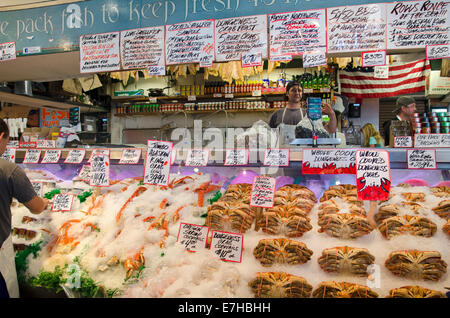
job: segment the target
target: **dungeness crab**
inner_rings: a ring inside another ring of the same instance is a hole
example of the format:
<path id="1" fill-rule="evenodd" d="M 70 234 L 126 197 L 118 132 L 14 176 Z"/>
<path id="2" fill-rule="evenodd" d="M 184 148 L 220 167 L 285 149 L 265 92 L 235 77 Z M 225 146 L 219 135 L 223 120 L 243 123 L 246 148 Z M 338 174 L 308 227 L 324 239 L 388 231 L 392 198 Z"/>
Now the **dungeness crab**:
<path id="1" fill-rule="evenodd" d="M 403 251 L 393 251 L 385 262 L 385 266 L 395 275 L 415 279 L 421 279 L 426 280 L 437 281 L 446 273 L 447 263 L 441 258 L 441 254 L 437 251 L 401 250 Z"/>
<path id="2" fill-rule="evenodd" d="M 438 216 L 447 220 L 449 220 L 450 218 L 450 200 L 443 200 L 437 206 L 432 209 Z"/>
<path id="3" fill-rule="evenodd" d="M 445 298 L 445 294 L 439 291 L 429 289 L 419 286 L 402 286 L 404 287 L 397 288 L 390 290 L 389 295 L 385 297 L 387 298 Z"/>
<path id="4" fill-rule="evenodd" d="M 317 201 L 315 195 L 312 191 L 305 187 L 300 185 L 295 184 L 287 185 L 280 188 L 275 192 L 274 197 L 274 206 L 284 205 L 288 205 L 287 204 L 296 206 L 304 210 L 309 213 L 312 208 Z"/>
<path id="5" fill-rule="evenodd" d="M 363 236 L 370 233 L 374 228 L 365 217 L 360 216 L 349 213 L 343 213 L 339 214 L 328 214 L 323 216 L 319 221 L 319 227 L 320 225 L 319 233 L 325 232 L 331 236 L 340 238 L 344 239 L 355 238 Z"/>
<path id="6" fill-rule="evenodd" d="M 303 277 L 291 275 L 283 272 L 258 272 L 256 278 L 248 283 L 256 297 L 257 298 L 306 298 L 310 297 L 313 288 Z"/>
<path id="7" fill-rule="evenodd" d="M 331 281 L 327 282 L 322 282 L 313 292 L 313 297 L 316 298 L 378 298 L 378 294 L 373 291 L 369 288 L 365 286 L 346 282 L 340 282 Z"/>
<path id="8" fill-rule="evenodd" d="M 362 276 L 367 276 L 367 268 L 374 263 L 375 257 L 369 253 L 368 249 L 362 248 L 356 248 L 345 246 L 340 247 L 336 247 L 324 249 L 321 256 L 318 260 L 320 267 L 326 272 L 334 272 L 339 273 L 348 272 Z"/>
<path id="9" fill-rule="evenodd" d="M 320 200 L 320 202 L 322 202 L 330 199 L 334 197 L 344 198 L 347 197 L 357 197 L 356 186 L 354 185 L 347 184 L 343 184 L 341 185 L 337 185 L 329 187 L 323 194 Z"/>
<path id="10" fill-rule="evenodd" d="M 280 206 L 265 210 L 257 221 L 258 228 L 259 228 L 264 232 L 273 235 L 285 235 L 288 237 L 300 237 L 306 232 L 312 229 L 309 218 L 303 215 L 290 214 L 285 207 Z"/>
<path id="11" fill-rule="evenodd" d="M 212 229 L 224 231 L 230 231 L 244 233 L 251 228 L 255 216 L 254 212 L 248 204 L 237 202 L 232 202 L 218 201 L 209 206 L 207 212 L 206 225 Z"/>
<path id="12" fill-rule="evenodd" d="M 439 187 L 434 187 L 430 188 L 430 189 L 434 196 L 441 197 L 450 197 L 450 187 L 446 186 L 437 186 Z"/>
<path id="13" fill-rule="evenodd" d="M 450 218 L 443 227 L 442 230 L 449 235 L 450 235 Z"/>
<path id="14" fill-rule="evenodd" d="M 388 239 L 392 238 L 393 236 L 408 233 L 412 235 L 418 236 L 429 237 L 433 236 L 437 230 L 437 225 L 429 219 L 425 217 L 418 216 L 404 215 L 396 216 L 384 219 L 378 227 L 381 233 Z"/>
<path id="15" fill-rule="evenodd" d="M 319 219 L 328 214 L 334 214 L 339 212 L 340 208 L 338 204 L 335 200 L 331 199 L 321 203 L 318 209 L 318 215 Z M 352 214 L 359 215 L 365 217 L 366 213 L 365 209 L 357 205 L 353 204 L 351 204 L 349 208 L 349 212 Z"/>
<path id="16" fill-rule="evenodd" d="M 221 201 L 240 201 L 243 203 L 249 204 L 250 202 L 251 196 L 252 184 L 244 183 L 240 184 L 235 184 L 229 185 L 223 196 L 221 197 Z"/>
<path id="17" fill-rule="evenodd" d="M 304 243 L 284 238 L 280 238 L 276 239 L 261 239 L 253 252 L 254 256 L 260 261 L 263 266 L 270 266 L 275 263 L 279 263 L 281 264 L 286 263 L 292 265 L 305 263 L 310 260 L 313 253 Z"/>
<path id="18" fill-rule="evenodd" d="M 377 225 L 378 225 L 384 220 L 388 218 L 396 216 L 399 214 L 400 210 L 398 206 L 393 204 L 388 204 L 380 207 L 378 211 L 375 215 L 374 218 Z"/>

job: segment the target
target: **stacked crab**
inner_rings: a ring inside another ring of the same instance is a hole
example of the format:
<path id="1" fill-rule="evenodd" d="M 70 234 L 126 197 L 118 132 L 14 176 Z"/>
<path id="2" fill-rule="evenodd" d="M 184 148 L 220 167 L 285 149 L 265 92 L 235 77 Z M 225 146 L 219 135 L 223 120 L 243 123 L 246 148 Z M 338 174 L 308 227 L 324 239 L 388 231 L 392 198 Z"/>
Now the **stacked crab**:
<path id="1" fill-rule="evenodd" d="M 438 203 L 438 205 L 432 208 L 433 212 L 437 214 L 440 217 L 448 221 L 447 222 L 443 227 L 442 230 L 449 235 L 450 235 L 450 187 L 446 186 L 438 186 L 440 187 L 436 187 L 430 188 L 430 189 L 434 196 L 441 198 L 443 198 L 443 200 Z"/>
<path id="2" fill-rule="evenodd" d="M 274 207 L 262 211 L 257 220 L 256 228 L 261 229 L 264 233 L 274 235 L 283 235 L 291 238 L 300 237 L 306 232 L 312 229 L 308 215 L 317 200 L 314 193 L 305 187 L 299 185 L 291 184 L 280 188 L 275 192 L 274 199 Z M 303 298 L 310 297 L 313 287 L 303 277 L 293 275 L 283 272 L 258 272 L 256 278 L 248 284 L 257 298 L 264 297 L 298 297 Z M 273 239 L 261 239 L 253 251 L 254 256 L 263 266 L 267 267 L 271 266 L 275 263 L 292 265 L 303 264 L 309 261 L 313 253 L 304 243 L 294 240 L 286 238 L 277 238 Z"/>
<path id="3" fill-rule="evenodd" d="M 357 200 L 356 186 L 347 184 L 332 186 L 326 190 L 320 200 L 318 215 L 319 219 L 318 223 L 320 227 L 319 230 L 320 233 L 324 232 L 331 236 L 343 239 L 351 239 L 363 236 L 370 233 L 374 229 L 367 219 L 365 210 L 362 206 L 362 201 Z"/>

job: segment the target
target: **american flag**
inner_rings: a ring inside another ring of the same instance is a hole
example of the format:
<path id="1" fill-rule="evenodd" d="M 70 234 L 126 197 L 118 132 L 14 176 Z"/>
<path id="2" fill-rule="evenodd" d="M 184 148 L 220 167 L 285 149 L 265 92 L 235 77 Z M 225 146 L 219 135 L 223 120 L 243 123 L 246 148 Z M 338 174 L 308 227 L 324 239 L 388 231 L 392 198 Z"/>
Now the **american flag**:
<path id="1" fill-rule="evenodd" d="M 402 63 L 394 63 L 389 66 L 389 71 L 388 78 L 375 78 L 373 70 L 369 72 L 339 70 L 339 77 L 341 88 L 341 94 L 358 99 L 369 98 L 380 98 L 415 93 L 425 90 L 426 77 L 430 70 L 429 60 L 421 59 L 412 62 Z"/>

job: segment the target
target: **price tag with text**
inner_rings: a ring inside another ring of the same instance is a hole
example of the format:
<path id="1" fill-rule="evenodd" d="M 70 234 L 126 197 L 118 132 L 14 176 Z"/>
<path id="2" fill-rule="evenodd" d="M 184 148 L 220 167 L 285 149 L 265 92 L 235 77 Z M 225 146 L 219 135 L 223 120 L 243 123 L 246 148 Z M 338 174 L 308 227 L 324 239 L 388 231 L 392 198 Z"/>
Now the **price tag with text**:
<path id="1" fill-rule="evenodd" d="M 196 251 L 206 247 L 208 234 L 209 234 L 209 227 L 194 224 L 182 223 L 180 225 L 177 241 L 178 242 L 185 246 L 186 250 L 191 251 Z"/>
<path id="2" fill-rule="evenodd" d="M 16 59 L 16 42 L 7 42 L 5 43 L 0 43 L 0 62 L 3 61 L 12 60 Z"/>
<path id="3" fill-rule="evenodd" d="M 288 62 L 292 60 L 292 56 L 290 55 L 282 55 L 278 56 L 270 56 L 270 61 L 275 62 L 279 61 L 280 62 Z"/>
<path id="4" fill-rule="evenodd" d="M 212 252 L 218 256 L 221 260 L 225 261 L 241 263 L 242 259 L 243 238 L 243 234 L 237 233 L 231 233 L 219 231 L 212 231 L 212 236 L 210 248 Z"/>
<path id="5" fill-rule="evenodd" d="M 56 148 L 56 141 L 54 140 L 37 140 L 37 144 L 36 147 L 39 148 Z"/>
<path id="6" fill-rule="evenodd" d="M 415 134 L 414 137 L 414 147 L 421 148 L 443 148 L 450 147 L 450 134 Z"/>
<path id="7" fill-rule="evenodd" d="M 32 186 L 36 193 L 39 197 L 43 197 L 44 194 L 43 191 L 44 182 L 40 181 L 31 181 Z"/>
<path id="8" fill-rule="evenodd" d="M 142 150 L 139 148 L 130 148 L 128 149 L 123 149 L 122 153 L 121 158 L 119 161 L 119 164 L 137 164 L 141 158 L 141 156 Z"/>
<path id="9" fill-rule="evenodd" d="M 376 50 L 378 51 L 374 51 L 362 52 L 362 65 L 363 67 L 384 66 L 386 65 L 386 50 Z"/>
<path id="10" fill-rule="evenodd" d="M 165 76 L 166 74 L 166 69 L 165 65 L 161 65 L 159 66 L 149 66 L 148 69 L 148 75 L 151 76 Z"/>
<path id="11" fill-rule="evenodd" d="M 303 68 L 315 67 L 317 66 L 326 65 L 327 61 L 326 52 L 322 50 L 317 50 L 313 51 L 305 52 L 303 54 Z"/>
<path id="12" fill-rule="evenodd" d="M 83 165 L 83 166 L 80 170 L 78 174 L 78 179 L 82 181 L 89 182 L 90 178 L 91 170 L 91 166 L 89 165 Z"/>
<path id="13" fill-rule="evenodd" d="M 46 150 L 44 154 L 44 156 L 41 162 L 46 164 L 49 163 L 57 163 L 59 160 L 61 156 L 61 150 L 57 150 L 56 149 L 52 150 Z"/>
<path id="14" fill-rule="evenodd" d="M 356 149 L 333 149 L 320 148 L 316 149 L 303 149 L 302 172 L 304 174 L 356 174 Z"/>
<path id="15" fill-rule="evenodd" d="M 246 165 L 248 164 L 249 156 L 249 150 L 247 149 L 227 149 L 226 152 L 226 156 L 224 165 L 227 166 L 233 166 Z"/>
<path id="16" fill-rule="evenodd" d="M 263 164 L 266 166 L 273 166 L 277 167 L 284 166 L 289 166 L 290 154 L 290 150 L 288 149 L 266 149 L 265 152 L 264 160 Z"/>
<path id="17" fill-rule="evenodd" d="M 73 164 L 78 164 L 82 162 L 85 156 L 86 152 L 86 150 L 82 149 L 73 149 L 71 150 L 70 150 L 64 162 L 64 163 Z"/>
<path id="18" fill-rule="evenodd" d="M 37 164 L 39 161 L 41 153 L 41 150 L 37 149 L 27 149 L 26 152 L 23 162 L 25 164 Z"/>
<path id="19" fill-rule="evenodd" d="M 53 199 L 52 210 L 52 212 L 68 212 L 72 210 L 72 205 L 74 200 L 74 196 L 73 194 L 69 194 L 65 193 L 67 194 L 56 194 Z"/>
<path id="20" fill-rule="evenodd" d="M 430 60 L 439 59 L 449 58 L 450 56 L 450 44 L 439 44 L 437 45 L 427 45 L 426 48 L 426 59 Z"/>
<path id="21" fill-rule="evenodd" d="M 28 149 L 33 148 L 37 148 L 37 142 L 19 142 L 19 148 L 23 148 Z"/>
<path id="22" fill-rule="evenodd" d="M 88 162 L 91 162 L 91 158 L 95 155 L 105 155 L 109 156 L 110 154 L 110 150 L 108 149 L 93 149 L 89 159 Z"/>
<path id="23" fill-rule="evenodd" d="M 195 167 L 202 166 L 207 166 L 209 158 L 209 149 L 189 149 L 187 155 L 185 166 Z"/>
<path id="24" fill-rule="evenodd" d="M 200 58 L 199 65 L 201 67 L 210 67 L 213 65 L 214 57 L 214 46 L 210 44 L 208 44 L 204 46 L 200 54 Z"/>
<path id="25" fill-rule="evenodd" d="M 110 186 L 110 182 L 109 178 L 110 172 L 110 168 L 109 155 L 95 155 L 91 158 L 91 162 L 90 164 L 91 168 L 89 182 L 91 186 L 102 187 L 106 187 Z"/>
<path id="26" fill-rule="evenodd" d="M 437 169 L 436 158 L 436 149 L 407 149 L 407 169 Z"/>
<path id="27" fill-rule="evenodd" d="M 357 196 L 358 200 L 362 200 L 379 201 L 388 200 L 391 184 L 390 167 L 389 154 L 387 151 L 379 150 L 358 150 L 356 153 L 356 174 Z"/>
<path id="28" fill-rule="evenodd" d="M 4 152 L 0 157 L 2 159 L 9 161 L 13 163 L 15 163 L 16 153 L 16 148 L 11 148 L 7 147 Z"/>
<path id="29" fill-rule="evenodd" d="M 146 184 L 157 185 L 161 185 L 165 186 L 169 184 L 169 180 L 172 154 L 173 147 L 173 143 L 171 142 L 152 140 L 147 140 L 147 151 L 144 169 L 144 176 L 143 183 Z"/>
<path id="30" fill-rule="evenodd" d="M 258 53 L 246 53 L 241 55 L 241 66 L 242 68 L 251 67 L 261 66 L 262 64 L 262 53 L 260 52 Z"/>
<path id="31" fill-rule="evenodd" d="M 255 207 L 272 208 L 274 204 L 274 196 L 276 183 L 276 179 L 274 178 L 263 176 L 258 176 L 254 178 L 252 186 L 250 206 Z"/>
<path id="32" fill-rule="evenodd" d="M 394 139 L 394 147 L 397 148 L 409 148 L 413 147 L 412 138 L 411 136 L 395 136 Z"/>

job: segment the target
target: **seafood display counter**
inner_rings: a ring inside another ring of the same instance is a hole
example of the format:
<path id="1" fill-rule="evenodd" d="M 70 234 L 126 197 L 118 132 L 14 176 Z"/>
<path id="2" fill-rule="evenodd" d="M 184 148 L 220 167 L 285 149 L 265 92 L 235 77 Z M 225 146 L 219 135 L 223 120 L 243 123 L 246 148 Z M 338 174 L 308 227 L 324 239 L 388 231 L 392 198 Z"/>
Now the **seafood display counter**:
<path id="1" fill-rule="evenodd" d="M 59 194 L 73 194 L 70 211 L 54 211 L 50 208 L 39 215 L 32 215 L 23 205 L 12 202 L 13 239 L 16 252 L 16 264 L 20 285 L 46 288 L 70 297 L 214 297 L 218 298 L 273 297 L 353 297 L 357 298 L 392 297 L 444 297 L 450 282 L 447 265 L 450 261 L 450 190 L 447 170 L 415 171 L 391 168 L 392 187 L 388 201 L 377 202 L 375 224 L 368 221 L 369 202 L 357 200 L 355 175 L 304 175 L 295 166 L 277 171 L 273 208 L 255 208 L 249 204 L 253 178 L 262 173 L 261 167 L 187 167 L 177 164 L 172 167 L 169 186 L 155 186 L 142 183 L 143 165 L 119 165 L 116 160 L 111 160 L 110 187 L 94 188 L 77 176 L 83 164 L 20 165 L 32 180 L 42 182 L 44 196 L 51 201 Z M 233 251 L 238 254 L 235 260 L 225 260 L 213 252 L 211 236 L 214 231 L 236 233 L 242 244 Z M 206 229 L 208 239 L 193 252 L 180 243 L 181 224 L 199 225 L 197 234 Z"/>

